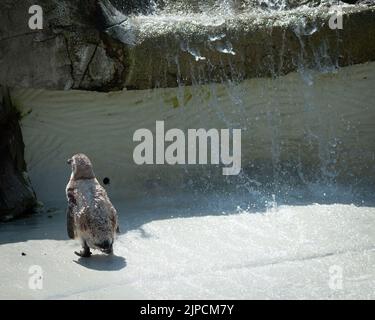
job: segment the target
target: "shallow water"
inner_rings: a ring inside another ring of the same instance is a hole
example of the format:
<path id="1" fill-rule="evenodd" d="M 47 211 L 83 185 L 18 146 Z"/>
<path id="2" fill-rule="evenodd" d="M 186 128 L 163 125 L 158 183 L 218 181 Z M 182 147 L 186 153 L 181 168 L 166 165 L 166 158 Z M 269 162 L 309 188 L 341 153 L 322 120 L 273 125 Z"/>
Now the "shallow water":
<path id="1" fill-rule="evenodd" d="M 335 298 L 341 299 L 356 298 L 375 298 L 375 272 L 373 267 L 375 262 L 375 207 L 370 207 L 339 204 L 279 205 L 275 202 L 269 202 L 263 210 L 255 210 L 238 207 L 233 210 L 234 201 L 231 205 L 215 204 L 214 199 L 202 197 L 200 202 L 184 197 L 185 202 L 177 203 L 177 199 L 162 200 L 152 199 L 143 203 L 115 203 L 119 212 L 121 224 L 121 232 L 114 246 L 115 255 L 110 257 L 97 252 L 89 259 L 78 258 L 72 251 L 79 249 L 79 244 L 66 238 L 64 203 L 50 203 L 43 212 L 27 219 L 0 225 L 0 279 L 0 298 L 71 299 L 98 298 L 111 299 L 126 298 L 165 299 L 170 298 L 193 299 L 228 299 Z M 34 265 L 42 267 L 43 288 L 39 290 L 29 289 L 29 268 Z M 338 267 L 342 278 L 342 285 L 337 288 L 330 278 Z"/>

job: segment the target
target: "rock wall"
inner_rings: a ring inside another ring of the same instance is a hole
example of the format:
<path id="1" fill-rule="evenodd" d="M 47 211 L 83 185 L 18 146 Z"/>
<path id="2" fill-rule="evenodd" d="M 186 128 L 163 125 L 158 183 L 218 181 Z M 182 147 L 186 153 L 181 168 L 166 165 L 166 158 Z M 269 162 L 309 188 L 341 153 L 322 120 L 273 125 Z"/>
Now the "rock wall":
<path id="1" fill-rule="evenodd" d="M 241 12 L 216 19 L 214 14 L 211 18 L 204 15 L 173 19 L 173 15 L 163 17 L 142 15 L 141 7 L 148 7 L 145 1 L 113 1 L 119 11 L 107 0 L 96 1 L 88 0 L 77 1 L 43 0 L 38 1 L 26 0 L 17 2 L 6 0 L 0 14 L 0 58 L 0 83 L 12 87 L 109 91 L 124 89 L 142 89 L 158 87 L 175 87 L 182 83 L 189 85 L 198 77 L 204 82 L 276 76 L 282 75 L 299 69 L 303 60 L 303 67 L 318 68 L 329 58 L 331 65 L 343 66 L 375 60 L 375 8 L 373 4 L 343 7 L 344 29 L 334 30 L 329 29 L 328 22 L 332 15 L 329 6 L 309 7 L 284 11 Z M 28 26 L 28 8 L 33 4 L 40 4 L 44 13 L 44 30 L 30 30 Z M 130 12 L 141 13 L 141 15 L 125 16 Z"/>
<path id="2" fill-rule="evenodd" d="M 26 213 L 31 213 L 36 205 L 36 198 L 26 172 L 26 165 L 24 159 L 24 147 L 21 130 L 18 121 L 18 115 L 11 103 L 10 98 L 6 89 L 0 87 L 0 178 L 0 221 L 4 220 L 8 220 Z"/>
<path id="3" fill-rule="evenodd" d="M 0 67 L 2 71 L 0 75 L 0 83 L 13 87 L 23 87 L 63 89 L 113 90 L 121 88 L 122 76 L 124 69 L 123 63 L 117 59 L 122 59 L 122 54 L 113 55 L 117 45 L 104 42 L 110 39 L 100 32 L 100 17 L 98 13 L 97 1 L 87 0 L 74 1 L 46 0 L 36 1 L 24 0 L 22 1 L 6 1 L 0 13 L 0 44 Z M 43 8 L 43 30 L 30 30 L 28 23 L 31 16 L 28 12 L 30 5 L 38 4 Z"/>
<path id="4" fill-rule="evenodd" d="M 129 60 L 125 86 L 129 89 L 143 89 L 157 87 L 174 87 L 179 85 L 202 84 L 212 82 L 234 81 L 264 77 L 276 77 L 303 69 L 314 69 L 335 68 L 375 60 L 375 8 L 363 7 L 343 7 L 343 29 L 332 30 L 329 26 L 330 8 L 305 8 L 294 12 L 248 13 L 214 19 L 210 21 L 207 17 L 195 16 L 191 19 L 185 20 L 171 16 L 164 19 L 133 18 L 123 23 L 107 29 L 107 33 L 125 43 L 130 43 L 128 50 Z"/>

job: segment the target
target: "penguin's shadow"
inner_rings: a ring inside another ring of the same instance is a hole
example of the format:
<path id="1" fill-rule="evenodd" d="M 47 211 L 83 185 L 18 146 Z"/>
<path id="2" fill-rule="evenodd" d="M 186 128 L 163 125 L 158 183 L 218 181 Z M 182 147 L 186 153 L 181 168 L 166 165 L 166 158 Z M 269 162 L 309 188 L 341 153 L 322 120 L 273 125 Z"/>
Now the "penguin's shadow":
<path id="1" fill-rule="evenodd" d="M 93 255 L 89 258 L 83 258 L 81 257 L 77 259 L 79 260 L 74 260 L 74 262 L 80 265 L 89 269 L 101 271 L 115 271 L 120 270 L 126 267 L 127 263 L 126 264 L 126 259 L 120 256 L 112 255 L 96 254 L 98 255 Z"/>

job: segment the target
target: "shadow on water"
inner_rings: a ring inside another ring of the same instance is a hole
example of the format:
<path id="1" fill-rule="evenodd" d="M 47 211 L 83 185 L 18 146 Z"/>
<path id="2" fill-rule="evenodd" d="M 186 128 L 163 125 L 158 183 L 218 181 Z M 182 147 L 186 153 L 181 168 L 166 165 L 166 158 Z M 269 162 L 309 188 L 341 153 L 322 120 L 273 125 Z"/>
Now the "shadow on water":
<path id="1" fill-rule="evenodd" d="M 75 263 L 80 265 L 86 268 L 99 271 L 116 271 L 125 268 L 127 264 L 126 259 L 120 256 L 99 254 L 95 254 L 88 258 L 84 258 L 80 257 L 78 260 L 74 260 Z"/>

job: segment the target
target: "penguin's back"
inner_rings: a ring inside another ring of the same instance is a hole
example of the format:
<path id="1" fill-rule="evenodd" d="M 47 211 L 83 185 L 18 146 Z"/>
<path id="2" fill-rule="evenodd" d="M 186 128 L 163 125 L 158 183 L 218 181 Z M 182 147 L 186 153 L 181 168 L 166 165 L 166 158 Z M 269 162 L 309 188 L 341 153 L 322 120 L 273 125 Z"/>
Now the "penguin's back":
<path id="1" fill-rule="evenodd" d="M 106 192 L 96 179 L 92 179 L 77 180 L 76 184 L 77 200 L 77 211 L 75 215 L 75 224 L 78 237 L 86 241 L 90 248 L 105 249 L 108 245 L 113 243 L 117 226 L 117 213 L 109 199 Z"/>

